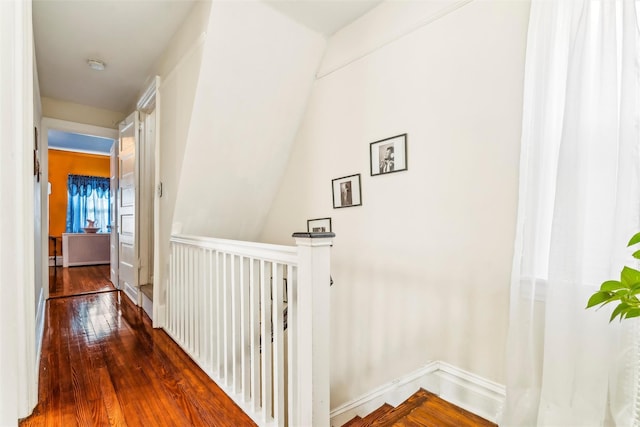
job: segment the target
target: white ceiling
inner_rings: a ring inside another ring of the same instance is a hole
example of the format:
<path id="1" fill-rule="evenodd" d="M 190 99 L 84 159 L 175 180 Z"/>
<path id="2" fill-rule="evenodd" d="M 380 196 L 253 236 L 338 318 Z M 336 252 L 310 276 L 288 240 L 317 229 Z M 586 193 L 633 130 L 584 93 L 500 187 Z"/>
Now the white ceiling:
<path id="1" fill-rule="evenodd" d="M 301 24 L 326 36 L 330 36 L 338 30 L 349 24 L 372 9 L 384 0 L 264 0 L 265 2 Z"/>
<path id="2" fill-rule="evenodd" d="M 127 108 L 131 108 L 151 71 L 152 66 L 192 7 L 194 1 L 84 0 L 34 0 L 33 5 L 33 19 L 36 55 L 41 94 L 43 96 L 126 113 Z M 87 60 L 93 58 L 106 62 L 106 69 L 100 73 L 88 68 Z"/>
<path id="3" fill-rule="evenodd" d="M 33 0 L 33 22 L 40 91 L 42 96 L 125 113 L 135 105 L 136 98 L 152 71 L 152 67 L 194 4 L 193 0 Z M 353 21 L 380 3 L 383 0 L 264 0 L 269 5 L 305 26 L 327 36 Z M 99 59 L 106 63 L 106 70 L 99 72 L 89 69 L 87 59 Z"/>

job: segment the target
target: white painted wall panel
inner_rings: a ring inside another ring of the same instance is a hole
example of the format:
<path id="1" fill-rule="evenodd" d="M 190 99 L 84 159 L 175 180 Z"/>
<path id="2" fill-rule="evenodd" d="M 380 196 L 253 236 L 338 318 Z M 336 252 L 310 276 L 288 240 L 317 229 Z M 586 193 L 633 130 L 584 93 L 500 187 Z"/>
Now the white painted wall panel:
<path id="1" fill-rule="evenodd" d="M 509 287 L 516 216 L 524 61 L 529 2 L 475 0 L 407 34 L 373 48 L 353 62 L 343 63 L 365 39 L 378 39 L 371 31 L 399 35 L 421 18 L 401 11 L 385 15 L 388 5 L 372 11 L 373 28 L 357 22 L 332 38 L 321 69 L 341 62 L 344 66 L 317 80 L 276 199 L 260 239 L 285 244 L 292 227 L 305 228 L 307 218 L 331 217 L 336 238 L 332 254 L 331 379 L 331 407 L 337 406 L 437 359 L 496 382 L 504 383 L 504 352 L 508 322 Z M 369 143 L 403 133 L 408 133 L 408 171 L 370 177 Z M 362 206 L 332 210 L 331 179 L 362 173 Z M 408 10 L 416 11 L 414 4 L 406 3 Z"/>

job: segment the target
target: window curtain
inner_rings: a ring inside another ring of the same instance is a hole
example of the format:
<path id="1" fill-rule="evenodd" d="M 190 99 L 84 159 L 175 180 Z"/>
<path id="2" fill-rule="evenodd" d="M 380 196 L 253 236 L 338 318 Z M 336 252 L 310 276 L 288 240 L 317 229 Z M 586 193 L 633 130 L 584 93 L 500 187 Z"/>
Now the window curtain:
<path id="1" fill-rule="evenodd" d="M 94 227 L 99 227 L 98 232 L 105 233 L 109 231 L 110 221 L 110 182 L 109 178 L 91 176 L 71 175 L 68 176 L 68 198 L 66 222 L 66 233 L 73 233 L 83 232 L 82 228 L 88 227 L 87 220 L 94 221 Z"/>
<path id="2" fill-rule="evenodd" d="M 623 265 L 639 267 L 626 248 L 628 239 L 640 229 L 640 86 L 638 17 L 634 0 L 580 0 L 562 1 L 532 0 L 527 47 L 520 171 L 519 205 L 511 290 L 510 321 L 507 354 L 507 397 L 500 426 L 640 426 L 638 393 L 640 354 L 638 320 L 608 323 L 613 305 L 599 310 L 584 310 L 589 297 L 607 279 L 618 279 Z"/>

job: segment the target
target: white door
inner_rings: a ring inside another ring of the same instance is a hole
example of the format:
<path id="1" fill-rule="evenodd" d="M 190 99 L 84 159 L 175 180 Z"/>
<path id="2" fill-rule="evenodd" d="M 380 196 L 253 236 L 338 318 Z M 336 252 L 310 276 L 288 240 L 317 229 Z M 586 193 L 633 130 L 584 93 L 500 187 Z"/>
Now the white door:
<path id="1" fill-rule="evenodd" d="M 118 252 L 118 223 L 117 219 L 118 193 L 118 162 L 119 142 L 115 141 L 113 142 L 110 152 L 110 189 L 111 193 L 110 208 L 110 222 L 111 226 L 110 235 L 110 278 L 115 287 L 119 289 L 118 272 L 118 265 L 119 261 Z"/>
<path id="2" fill-rule="evenodd" d="M 118 271 L 118 288 L 124 291 L 134 303 L 138 305 L 138 251 L 136 239 L 136 203 L 137 165 L 136 158 L 138 146 L 138 132 L 139 126 L 138 113 L 134 112 L 121 123 L 119 128 L 118 177 L 118 205 L 117 209 L 118 221 L 118 255 L 119 260 Z"/>

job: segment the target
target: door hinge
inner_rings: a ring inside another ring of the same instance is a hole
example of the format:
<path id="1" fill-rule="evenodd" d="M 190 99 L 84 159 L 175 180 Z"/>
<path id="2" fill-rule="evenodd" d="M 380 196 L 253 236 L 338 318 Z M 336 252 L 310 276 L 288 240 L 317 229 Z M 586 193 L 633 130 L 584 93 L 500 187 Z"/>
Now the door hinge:
<path id="1" fill-rule="evenodd" d="M 160 182 L 157 187 L 157 191 L 158 197 L 162 197 L 163 193 L 163 186 L 162 182 Z"/>

